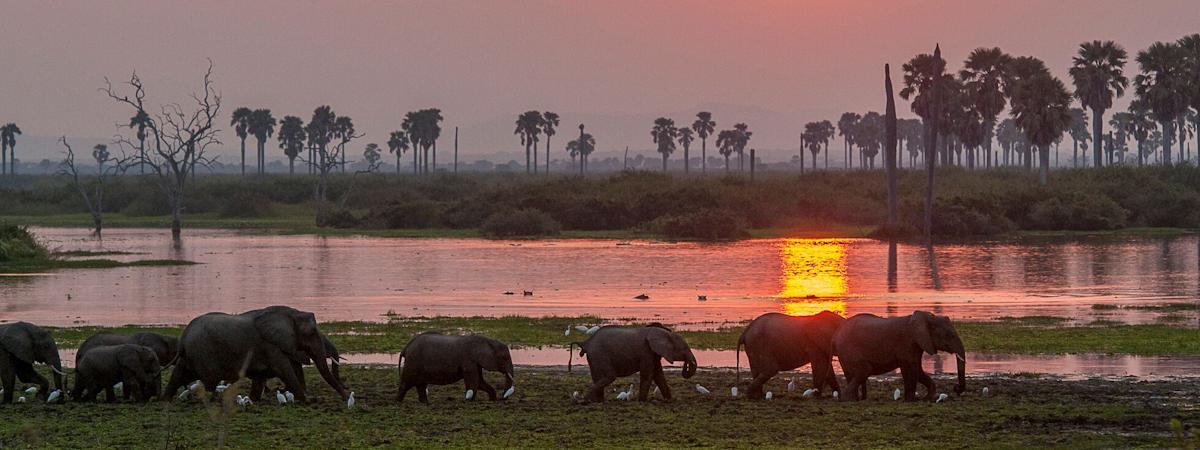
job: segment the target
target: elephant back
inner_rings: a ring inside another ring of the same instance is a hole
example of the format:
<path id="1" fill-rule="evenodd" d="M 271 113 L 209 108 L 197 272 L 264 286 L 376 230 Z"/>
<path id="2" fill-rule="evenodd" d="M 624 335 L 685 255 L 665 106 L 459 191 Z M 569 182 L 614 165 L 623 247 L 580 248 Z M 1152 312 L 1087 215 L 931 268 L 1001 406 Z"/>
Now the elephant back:
<path id="1" fill-rule="evenodd" d="M 81 362 L 85 355 L 98 348 L 123 344 L 132 343 L 132 337 L 128 335 L 124 335 L 108 332 L 101 332 L 88 337 L 80 346 L 76 353 L 76 367 Z"/>

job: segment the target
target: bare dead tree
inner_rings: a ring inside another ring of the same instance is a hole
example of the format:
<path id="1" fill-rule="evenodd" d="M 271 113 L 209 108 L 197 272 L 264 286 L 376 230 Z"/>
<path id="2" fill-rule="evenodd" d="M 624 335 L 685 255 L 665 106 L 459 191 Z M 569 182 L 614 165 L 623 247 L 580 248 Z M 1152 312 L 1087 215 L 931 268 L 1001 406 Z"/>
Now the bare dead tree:
<path id="1" fill-rule="evenodd" d="M 181 237 L 181 215 L 185 208 L 184 201 L 189 179 L 195 176 L 196 166 L 207 168 L 217 159 L 206 156 L 208 146 L 221 143 L 217 137 L 216 120 L 220 110 L 221 96 L 214 89 L 212 79 L 213 65 L 210 59 L 208 67 L 203 77 L 202 92 L 192 94 L 193 108 L 189 110 L 176 103 L 163 104 L 157 114 L 151 114 L 146 110 L 144 85 L 135 71 L 124 85 L 133 92 L 119 93 L 107 77 L 101 90 L 113 100 L 134 109 L 134 113 L 145 113 L 149 118 L 146 128 L 153 148 L 135 158 L 138 163 L 150 168 L 155 175 L 172 211 L 172 236 L 177 242 Z M 118 142 L 133 146 L 132 141 L 122 136 Z"/>
<path id="2" fill-rule="evenodd" d="M 124 171 L 129 165 L 132 158 L 125 156 L 123 150 L 121 156 L 114 159 L 103 144 L 96 146 L 93 151 L 93 158 L 97 164 L 95 182 L 90 192 L 81 180 L 78 168 L 75 163 L 75 159 L 73 150 L 65 135 L 58 140 L 66 149 L 64 158 L 60 164 L 59 175 L 70 177 L 69 182 L 80 195 L 87 208 L 93 220 L 94 236 L 101 239 L 103 226 L 102 216 L 103 208 L 104 185 L 106 178 Z M 107 168 L 105 163 L 111 163 Z"/>

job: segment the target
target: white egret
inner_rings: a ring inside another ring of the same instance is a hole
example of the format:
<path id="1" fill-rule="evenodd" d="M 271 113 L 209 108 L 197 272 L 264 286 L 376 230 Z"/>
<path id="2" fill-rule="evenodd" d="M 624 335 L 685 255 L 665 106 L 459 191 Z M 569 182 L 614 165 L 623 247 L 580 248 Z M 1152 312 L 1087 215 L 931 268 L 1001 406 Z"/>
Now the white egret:
<path id="1" fill-rule="evenodd" d="M 939 403 L 945 400 L 949 397 L 947 394 L 943 393 L 941 395 L 940 393 L 935 402 L 935 403 Z"/>
<path id="2" fill-rule="evenodd" d="M 590 335 L 596 333 L 601 327 L 598 325 L 586 329 L 586 333 Z"/>
<path id="3" fill-rule="evenodd" d="M 285 395 L 281 392 L 279 391 L 275 391 L 277 403 L 280 405 L 283 405 L 287 403 L 287 399 Z"/>
<path id="4" fill-rule="evenodd" d="M 202 385 L 202 383 L 201 382 L 197 380 L 190 384 L 187 389 L 190 391 L 194 392 L 198 390 Z"/>
<path id="5" fill-rule="evenodd" d="M 24 403 L 26 402 L 26 398 L 23 396 L 21 396 L 17 398 L 16 402 L 19 403 Z"/>
<path id="6" fill-rule="evenodd" d="M 834 400 L 838 400 L 840 396 L 839 391 L 833 391 L 832 396 Z"/>
<path id="7" fill-rule="evenodd" d="M 896 401 L 900 400 L 902 396 L 902 392 L 898 387 L 893 393 L 893 400 Z"/>
<path id="8" fill-rule="evenodd" d="M 475 393 L 473 389 L 468 389 L 465 394 L 465 399 L 468 400 L 472 400 L 474 397 Z"/>
<path id="9" fill-rule="evenodd" d="M 176 397 L 181 401 L 187 401 L 190 397 L 192 391 L 185 389 Z"/>
<path id="10" fill-rule="evenodd" d="M 29 387 L 23 392 L 27 395 L 34 395 L 38 392 L 38 388 L 36 387 Z"/>
<path id="11" fill-rule="evenodd" d="M 659 386 L 655 385 L 653 390 L 651 394 L 651 396 L 654 396 L 659 395 L 660 391 Z"/>
<path id="12" fill-rule="evenodd" d="M 564 333 L 564 336 L 569 336 L 571 332 L 571 326 L 568 325 Z"/>
<path id="13" fill-rule="evenodd" d="M 731 397 L 732 397 L 736 398 L 738 394 L 738 389 L 735 385 L 734 387 L 732 387 L 730 391 L 731 393 Z"/>
<path id="14" fill-rule="evenodd" d="M 623 401 L 628 400 L 629 396 L 629 392 L 624 391 L 617 393 L 616 400 L 620 400 Z"/>
<path id="15" fill-rule="evenodd" d="M 773 399 L 773 393 L 772 391 L 768 391 L 765 395 L 765 399 L 769 401 Z"/>
<path id="16" fill-rule="evenodd" d="M 696 392 L 697 392 L 703 395 L 709 395 L 710 391 L 706 388 L 700 384 L 696 384 L 695 387 Z"/>
<path id="17" fill-rule="evenodd" d="M 61 390 L 56 389 L 50 393 L 47 399 L 46 403 L 54 403 L 60 399 L 62 395 Z"/>
<path id="18" fill-rule="evenodd" d="M 787 390 L 790 391 L 794 391 L 796 388 L 796 384 L 794 379 L 792 379 L 787 385 Z"/>
<path id="19" fill-rule="evenodd" d="M 802 394 L 802 398 L 809 398 L 813 396 L 817 391 L 815 389 L 809 388 L 810 389 L 806 389 Z"/>
<path id="20" fill-rule="evenodd" d="M 587 333 L 589 329 L 587 326 L 583 325 L 577 325 L 574 327 L 576 331 L 583 333 Z"/>
<path id="21" fill-rule="evenodd" d="M 511 386 L 503 393 L 503 398 L 506 399 L 512 396 L 515 392 L 515 386 Z"/>
<path id="22" fill-rule="evenodd" d="M 989 389 L 988 387 L 984 387 L 982 390 L 982 395 L 986 397 L 987 396 L 989 395 Z"/>
<path id="23" fill-rule="evenodd" d="M 577 391 L 573 391 L 571 395 L 571 399 L 574 401 L 576 401 L 578 400 L 579 392 Z"/>
<path id="24" fill-rule="evenodd" d="M 354 395 L 354 394 L 353 390 L 348 396 L 346 404 L 348 409 L 353 409 L 356 403 Z"/>
<path id="25" fill-rule="evenodd" d="M 284 394 L 285 398 L 288 403 L 293 403 L 295 402 L 295 398 L 293 393 L 289 391 L 285 391 Z"/>
<path id="26" fill-rule="evenodd" d="M 215 388 L 215 392 L 219 394 L 223 393 L 227 388 L 228 386 L 229 385 L 225 384 L 224 380 L 221 380 Z"/>

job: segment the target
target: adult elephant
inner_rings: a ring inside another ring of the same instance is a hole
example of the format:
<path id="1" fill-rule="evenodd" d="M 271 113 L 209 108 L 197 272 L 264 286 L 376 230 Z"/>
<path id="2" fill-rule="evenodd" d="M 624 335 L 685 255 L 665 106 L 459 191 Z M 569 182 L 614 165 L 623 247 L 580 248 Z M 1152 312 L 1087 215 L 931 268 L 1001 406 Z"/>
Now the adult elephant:
<path id="1" fill-rule="evenodd" d="M 164 335 L 159 333 L 143 332 L 131 334 L 120 334 L 108 332 L 101 332 L 91 336 L 81 344 L 76 354 L 75 367 L 79 368 L 82 360 L 91 350 L 104 347 L 130 344 L 146 347 L 154 353 L 158 361 L 164 368 L 173 365 L 179 349 L 179 341 L 177 337 Z M 141 385 L 144 390 L 142 398 L 153 398 L 158 396 L 158 390 L 162 388 L 161 372 L 155 374 L 154 379 Z M 123 389 L 123 399 L 129 399 L 133 393 L 131 389 Z"/>
<path id="2" fill-rule="evenodd" d="M 235 381 L 245 376 L 252 379 L 273 376 L 279 377 L 298 402 L 306 402 L 306 387 L 303 373 L 298 367 L 309 361 L 315 364 L 322 377 L 342 398 L 346 397 L 345 389 L 327 361 L 330 356 L 326 346 L 327 341 L 319 330 L 314 314 L 284 306 L 272 306 L 235 315 L 220 313 L 209 313 L 193 319 L 181 333 L 178 361 L 162 398 L 168 399 L 181 387 L 195 380 L 212 390 L 220 381 Z"/>
<path id="3" fill-rule="evenodd" d="M 793 316 L 777 313 L 764 314 L 753 320 L 742 333 L 738 341 L 738 353 L 744 345 L 753 378 L 748 391 L 749 399 L 760 399 L 764 397 L 763 386 L 780 371 L 792 370 L 812 363 L 813 388 L 819 391 L 828 385 L 835 393 L 840 390 L 832 364 L 834 335 L 846 320 L 838 314 L 828 311 L 823 311 L 815 315 L 805 316 Z M 738 382 L 740 385 L 740 357 L 738 357 Z"/>
<path id="4" fill-rule="evenodd" d="M 417 388 L 419 402 L 428 403 L 426 385 L 447 385 L 463 379 L 468 398 L 473 400 L 478 389 L 485 392 L 492 401 L 507 398 L 514 383 L 512 358 L 508 346 L 494 339 L 476 335 L 452 336 L 434 332 L 426 332 L 417 335 L 408 343 L 400 356 L 403 363 L 399 368 L 400 385 L 397 399 L 402 402 L 409 388 Z M 506 378 L 503 397 L 497 397 L 496 390 L 483 379 L 483 370 L 501 372 Z"/>
<path id="5" fill-rule="evenodd" d="M 870 314 L 858 314 L 846 320 L 834 337 L 834 347 L 847 382 L 847 391 L 851 394 L 842 397 L 847 400 L 866 399 L 868 376 L 883 374 L 899 368 L 903 379 L 905 401 L 916 400 L 916 384 L 921 383 L 927 388 L 927 400 L 933 400 L 936 396 L 935 382 L 924 371 L 921 363 L 922 353 L 934 355 L 939 351 L 954 353 L 957 357 L 958 383 L 954 390 L 958 395 L 965 391 L 965 352 L 962 342 L 949 318 L 944 316 L 936 316 L 926 311 L 915 311 L 909 316 L 903 317 L 883 318 Z"/>
<path id="6" fill-rule="evenodd" d="M 39 388 L 38 397 L 44 399 L 49 395 L 49 382 L 33 368 L 33 363 L 44 363 L 53 371 L 54 385 L 56 389 L 63 390 L 63 375 L 60 357 L 54 340 L 50 333 L 35 325 L 25 322 L 15 322 L 15 323 L 0 325 L 0 382 L 3 388 L 3 403 L 12 403 L 16 378 L 25 383 L 36 383 Z"/>
<path id="7" fill-rule="evenodd" d="M 661 360 L 665 359 L 670 363 L 683 361 L 682 376 L 686 379 L 694 376 L 697 366 L 696 358 L 682 336 L 655 322 L 647 326 L 632 328 L 613 326 L 602 327 L 580 344 L 580 356 L 587 356 L 592 382 L 585 397 L 589 401 L 603 402 L 603 390 L 617 378 L 639 373 L 639 400 L 647 402 L 651 381 L 658 386 L 665 400 L 671 400 L 671 393 L 662 368 Z"/>

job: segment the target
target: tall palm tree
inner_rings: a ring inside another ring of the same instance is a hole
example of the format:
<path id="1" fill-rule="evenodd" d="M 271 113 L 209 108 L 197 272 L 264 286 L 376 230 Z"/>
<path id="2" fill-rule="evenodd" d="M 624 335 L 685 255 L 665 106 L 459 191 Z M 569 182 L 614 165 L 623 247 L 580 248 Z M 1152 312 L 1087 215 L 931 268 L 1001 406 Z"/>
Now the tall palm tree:
<path id="1" fill-rule="evenodd" d="M 691 172 L 689 169 L 690 165 L 690 145 L 694 140 L 693 129 L 686 127 L 678 128 L 678 141 L 684 150 L 684 163 L 685 173 Z"/>
<path id="2" fill-rule="evenodd" d="M 738 123 L 734 125 L 734 129 L 736 136 L 734 151 L 738 153 L 739 157 L 739 171 L 744 171 L 744 160 L 745 150 L 748 145 L 753 133 L 748 130 L 748 125 L 744 123 Z"/>
<path id="3" fill-rule="evenodd" d="M 912 98 L 911 110 L 922 118 L 925 129 L 926 167 L 926 180 L 924 222 L 924 235 L 927 243 L 932 243 L 932 219 L 934 170 L 938 124 L 941 115 L 942 83 L 953 79 L 945 70 L 945 61 L 941 56 L 940 45 L 935 45 L 934 54 L 919 54 L 903 66 L 904 86 L 899 95 L 906 100 Z"/>
<path id="4" fill-rule="evenodd" d="M 998 117 L 1005 107 L 1006 101 L 1002 88 L 1008 80 L 1012 58 L 998 48 L 978 48 L 969 55 L 960 74 L 972 104 L 983 119 L 983 128 L 986 147 L 984 153 L 987 162 L 986 166 L 991 167 L 992 142 Z"/>
<path id="5" fill-rule="evenodd" d="M 146 158 L 145 147 L 145 141 L 147 137 L 146 130 L 151 125 L 149 116 L 144 110 L 140 110 L 131 118 L 128 126 L 132 129 L 136 129 L 135 136 L 139 143 L 139 170 L 141 174 L 145 174 L 145 165 L 141 163 Z"/>
<path id="6" fill-rule="evenodd" d="M 1113 146 L 1113 150 L 1117 153 L 1116 157 L 1110 155 L 1110 164 L 1115 160 L 1124 163 L 1124 155 L 1128 148 L 1128 140 L 1132 126 L 1133 118 L 1131 113 L 1125 112 L 1116 112 L 1111 117 L 1109 123 L 1111 130 L 1108 135 L 1112 136 Z"/>
<path id="7" fill-rule="evenodd" d="M 1130 116 L 1129 127 L 1129 133 L 1135 140 L 1137 144 L 1138 162 L 1139 166 L 1144 165 L 1147 154 L 1147 148 L 1145 145 L 1151 132 L 1155 131 L 1156 127 L 1155 123 L 1151 118 L 1147 107 L 1140 100 L 1134 100 L 1129 106 L 1127 110 Z"/>
<path id="8" fill-rule="evenodd" d="M 1003 160 L 1005 165 L 1012 165 L 1015 158 L 1017 147 L 1017 143 L 1020 138 L 1020 131 L 1017 127 L 1015 121 L 1011 118 L 1007 118 L 998 125 L 996 134 L 997 140 L 1004 152 Z"/>
<path id="9" fill-rule="evenodd" d="M 1192 128 L 1200 134 L 1200 32 L 1183 37 L 1178 41 L 1178 45 L 1184 50 L 1185 70 L 1183 91 L 1187 97 L 1187 102 L 1191 109 Z"/>
<path id="10" fill-rule="evenodd" d="M 566 147 L 567 151 L 571 154 L 573 161 L 577 155 L 579 159 L 579 174 L 585 173 L 587 157 L 595 150 L 596 140 L 591 134 L 583 132 L 586 126 L 579 124 L 580 134 L 578 138 L 569 142 Z"/>
<path id="11" fill-rule="evenodd" d="M 1073 154 L 1072 165 L 1077 167 L 1079 159 L 1079 151 L 1084 149 L 1084 155 L 1086 159 L 1086 151 L 1087 143 L 1092 136 L 1088 130 L 1088 119 L 1087 112 L 1081 108 L 1071 108 L 1070 112 L 1072 120 L 1068 133 L 1072 139 L 1073 143 Z"/>
<path id="12" fill-rule="evenodd" d="M 244 107 L 239 107 L 233 111 L 230 125 L 234 127 L 235 133 L 240 140 L 241 146 L 241 173 L 245 176 L 245 158 L 246 154 L 245 145 L 251 118 L 253 112 L 250 108 Z"/>
<path id="13" fill-rule="evenodd" d="M 556 133 L 556 127 L 560 124 L 560 119 L 559 115 L 553 112 L 547 111 L 542 114 L 542 131 L 546 136 L 546 150 L 545 173 L 550 174 L 550 166 L 551 160 L 550 155 L 551 139 Z"/>
<path id="14" fill-rule="evenodd" d="M 707 160 L 706 149 L 706 144 L 707 138 L 714 134 L 716 123 L 713 121 L 711 112 L 703 111 L 697 114 L 697 119 L 693 122 L 692 127 L 702 142 L 702 174 L 706 172 L 706 164 Z"/>
<path id="15" fill-rule="evenodd" d="M 1095 41 L 1081 43 L 1069 73 L 1073 80 L 1075 90 L 1074 94 L 1085 108 L 1091 108 L 1092 116 L 1093 166 L 1098 168 L 1102 165 L 1101 137 L 1103 133 L 1103 113 L 1112 107 L 1113 100 L 1122 96 L 1129 83 L 1123 72 L 1128 56 L 1124 48 L 1112 41 Z"/>
<path id="16" fill-rule="evenodd" d="M 827 120 L 823 120 L 818 122 L 821 140 L 824 147 L 824 164 L 826 169 L 828 169 L 829 159 L 829 154 L 828 147 L 830 142 L 836 135 L 836 130 L 833 124 Z M 816 168 L 814 164 L 814 171 Z"/>
<path id="17" fill-rule="evenodd" d="M 409 142 L 408 135 L 402 130 L 392 131 L 387 144 L 389 152 L 394 153 L 396 158 L 396 173 L 400 174 L 400 159 L 403 152 L 409 149 Z"/>
<path id="18" fill-rule="evenodd" d="M 854 128 L 862 117 L 858 113 L 850 112 L 845 112 L 840 116 L 837 126 L 839 135 L 843 138 L 844 146 L 844 163 L 847 168 L 852 168 L 853 164 L 853 158 L 851 149 L 854 145 Z"/>
<path id="19" fill-rule="evenodd" d="M 815 122 L 805 123 L 804 130 L 801 134 L 801 151 L 799 160 L 800 164 L 800 173 L 804 175 L 806 164 L 804 154 L 806 150 L 811 152 L 812 156 L 812 164 L 815 170 L 816 162 L 816 156 L 819 152 L 821 148 L 819 141 L 819 125 Z"/>
<path id="20" fill-rule="evenodd" d="M 409 143 L 412 145 L 413 165 L 413 174 L 419 173 L 419 164 L 418 160 L 423 141 L 424 132 L 422 129 L 423 125 L 420 111 L 409 111 L 405 116 L 402 122 L 401 127 L 402 132 L 407 134 Z"/>
<path id="21" fill-rule="evenodd" d="M 1137 97 L 1148 107 L 1152 117 L 1161 124 L 1163 134 L 1163 164 L 1171 165 L 1171 148 L 1174 141 L 1174 123 L 1187 107 L 1184 91 L 1187 55 L 1185 49 L 1174 43 L 1155 42 L 1146 50 L 1139 52 L 1136 59 L 1142 71 L 1135 79 Z"/>
<path id="22" fill-rule="evenodd" d="M 258 173 L 261 174 L 265 173 L 265 143 L 268 138 L 273 135 L 277 122 L 269 109 L 255 109 L 251 114 L 247 126 L 246 132 L 251 135 L 255 136 L 258 145 L 257 147 Z"/>
<path id="23" fill-rule="evenodd" d="M 284 117 L 280 124 L 279 131 L 277 137 L 280 147 L 288 159 L 289 165 L 289 175 L 294 175 L 294 161 L 304 149 L 305 145 L 306 135 L 303 122 L 299 117 L 289 115 Z"/>
<path id="24" fill-rule="evenodd" d="M 862 151 L 861 155 L 863 159 L 860 162 L 860 167 L 874 169 L 874 159 L 880 152 L 885 136 L 885 122 L 883 116 L 876 112 L 872 111 L 865 113 L 856 127 L 856 142 Z"/>
<path id="25" fill-rule="evenodd" d="M 662 162 L 663 172 L 667 171 L 668 156 L 675 151 L 675 139 L 678 135 L 678 131 L 672 119 L 661 117 L 655 120 L 651 132 L 653 141 L 657 146 L 656 151 L 662 155 Z"/>
<path id="26" fill-rule="evenodd" d="M 442 130 L 441 123 L 444 119 L 439 108 L 428 108 L 419 111 L 419 116 L 423 122 L 421 127 L 424 135 L 423 144 L 426 146 L 424 150 L 426 154 L 425 161 L 426 166 L 424 170 L 428 173 L 430 170 L 428 166 L 430 162 L 428 154 L 432 148 L 433 158 L 432 162 L 433 168 L 433 172 L 437 170 L 436 158 L 437 150 L 437 144 Z"/>
<path id="27" fill-rule="evenodd" d="M 8 155 L 8 174 L 12 175 L 16 175 L 16 167 L 17 161 L 15 155 L 15 136 L 23 134 L 21 130 L 15 123 L 9 123 L 0 127 L 0 155 L 4 154 L 4 149 L 7 149 Z M 1 169 L 0 173 L 4 173 Z"/>
<path id="28" fill-rule="evenodd" d="M 515 123 L 516 127 L 513 133 L 520 136 L 521 142 L 525 147 L 526 153 L 526 169 L 527 173 L 536 173 L 536 151 L 531 155 L 531 148 L 536 149 L 536 145 L 538 141 L 538 136 L 541 132 L 543 118 L 540 112 L 531 110 L 519 115 Z"/>
<path id="29" fill-rule="evenodd" d="M 1016 91 L 1018 95 L 1012 99 L 1012 113 L 1018 127 L 1022 129 L 1032 145 L 1039 149 L 1040 159 L 1039 183 L 1043 185 L 1048 183 L 1049 157 L 1049 146 L 1056 141 L 1071 124 L 1070 106 L 1071 96 L 1062 82 L 1048 73 L 1022 80 L 1022 86 Z"/>
<path id="30" fill-rule="evenodd" d="M 738 139 L 738 133 L 734 130 L 722 130 L 717 134 L 716 145 L 717 145 L 719 154 L 723 156 L 725 160 L 725 171 L 728 175 L 730 169 L 729 166 L 729 158 L 735 150 Z"/>

